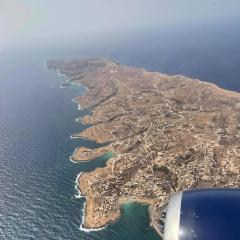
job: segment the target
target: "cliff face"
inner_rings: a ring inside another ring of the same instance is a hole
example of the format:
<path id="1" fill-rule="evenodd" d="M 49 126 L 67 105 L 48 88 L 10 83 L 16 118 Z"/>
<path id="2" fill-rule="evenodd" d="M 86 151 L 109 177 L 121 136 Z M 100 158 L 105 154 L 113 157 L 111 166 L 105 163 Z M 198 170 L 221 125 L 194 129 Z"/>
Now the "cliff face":
<path id="1" fill-rule="evenodd" d="M 73 158 L 77 161 L 88 160 L 112 150 L 117 156 L 110 159 L 106 168 L 97 169 L 92 172 L 82 174 L 79 180 L 79 189 L 87 198 L 85 227 L 98 228 L 118 218 L 120 213 L 119 207 L 121 203 L 130 200 L 151 204 L 151 217 L 154 224 L 158 223 L 161 210 L 171 194 L 177 191 L 202 187 L 239 187 L 240 179 L 239 175 L 240 165 L 240 94 L 224 90 L 212 84 L 181 76 L 173 76 L 152 72 L 148 72 L 143 69 L 126 67 L 103 59 L 73 60 L 53 60 L 48 62 L 49 68 L 57 69 L 72 81 L 84 84 L 88 89 L 85 95 L 73 99 L 83 108 L 89 108 L 92 114 L 82 117 L 82 123 L 92 125 L 81 133 L 77 133 L 73 136 L 87 138 L 100 143 L 109 143 L 105 148 L 92 150 L 80 147 Z"/>

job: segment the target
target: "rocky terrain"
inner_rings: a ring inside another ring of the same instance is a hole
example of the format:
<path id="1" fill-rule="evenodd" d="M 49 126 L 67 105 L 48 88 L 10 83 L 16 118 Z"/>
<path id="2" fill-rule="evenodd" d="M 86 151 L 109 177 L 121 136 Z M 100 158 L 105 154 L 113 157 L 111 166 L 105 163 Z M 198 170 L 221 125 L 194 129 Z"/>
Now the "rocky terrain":
<path id="1" fill-rule="evenodd" d="M 106 143 L 105 147 L 97 149 L 78 148 L 72 158 L 76 161 L 90 160 L 109 152 L 115 153 L 114 157 L 109 160 L 105 168 L 99 168 L 92 172 L 81 174 L 78 187 L 87 200 L 84 227 L 89 228 L 100 228 L 120 217 L 120 205 L 125 202 L 131 200 L 150 205 L 151 221 L 156 230 L 160 230 L 160 219 L 161 211 L 173 192 L 194 188 L 215 187 L 239 187 L 240 179 L 239 173 L 240 167 L 240 94 L 222 89 L 213 84 L 181 76 L 171 76 L 155 72 L 148 72 L 144 69 L 129 67 L 103 59 L 89 59 L 83 60 L 71 59 L 69 60 L 52 60 L 48 62 L 48 67 L 57 70 L 68 77 L 69 81 L 84 84 L 88 89 L 85 94 L 74 99 L 83 109 L 89 109 L 91 114 L 85 116 L 80 120 L 89 127 L 81 133 L 75 133 L 73 137 L 83 137 L 101 143 Z"/>

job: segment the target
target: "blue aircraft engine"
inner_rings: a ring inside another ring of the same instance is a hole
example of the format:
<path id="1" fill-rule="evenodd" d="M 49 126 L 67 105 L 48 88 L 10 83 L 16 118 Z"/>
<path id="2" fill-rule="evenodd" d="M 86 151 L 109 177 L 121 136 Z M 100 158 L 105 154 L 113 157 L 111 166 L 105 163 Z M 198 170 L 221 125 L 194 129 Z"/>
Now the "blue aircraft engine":
<path id="1" fill-rule="evenodd" d="M 195 190 L 183 192 L 180 192 L 172 196 L 167 207 L 164 228 L 164 233 L 163 240 L 240 240 L 240 189 L 204 189 L 202 190 Z"/>

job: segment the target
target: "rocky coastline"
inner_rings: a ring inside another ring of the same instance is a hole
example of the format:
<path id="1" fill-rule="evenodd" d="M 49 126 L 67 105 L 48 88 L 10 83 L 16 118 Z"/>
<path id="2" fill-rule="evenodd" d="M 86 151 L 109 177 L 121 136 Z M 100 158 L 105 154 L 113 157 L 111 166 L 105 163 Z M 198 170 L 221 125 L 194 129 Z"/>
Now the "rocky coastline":
<path id="1" fill-rule="evenodd" d="M 155 72 L 149 72 L 143 69 L 125 66 L 105 59 L 69 59 L 65 60 L 48 60 L 48 67 L 55 70 L 64 75 L 72 82 L 86 86 L 88 90 L 85 95 L 74 98 L 74 102 L 81 106 L 81 110 L 87 109 L 91 112 L 80 120 L 84 124 L 90 126 L 82 132 L 76 133 L 72 137 L 82 137 L 98 143 L 105 143 L 104 147 L 96 149 L 78 147 L 71 158 L 74 162 L 83 161 L 89 161 L 110 152 L 115 154 L 107 163 L 106 167 L 97 169 L 88 173 L 82 173 L 78 179 L 78 188 L 82 195 L 86 197 L 85 217 L 83 227 L 91 229 L 99 229 L 117 220 L 120 216 L 120 205 L 128 201 L 133 201 L 150 205 L 150 214 L 152 226 L 159 232 L 160 215 L 171 194 L 175 192 L 194 188 L 217 187 L 240 187 L 240 176 L 240 94 L 222 89 L 213 84 L 177 75 L 171 76 Z"/>

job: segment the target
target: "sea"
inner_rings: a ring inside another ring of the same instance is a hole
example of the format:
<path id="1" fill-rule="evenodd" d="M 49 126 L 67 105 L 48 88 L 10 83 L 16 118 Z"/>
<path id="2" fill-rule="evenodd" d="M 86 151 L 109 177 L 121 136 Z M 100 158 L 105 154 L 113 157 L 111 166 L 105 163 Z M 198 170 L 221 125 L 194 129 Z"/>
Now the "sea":
<path id="1" fill-rule="evenodd" d="M 86 231 L 80 227 L 83 219 L 85 198 L 78 198 L 79 193 L 76 189 L 76 180 L 79 173 L 91 171 L 98 167 L 104 167 L 110 155 L 101 157 L 89 162 L 75 163 L 69 160 L 76 147 L 83 146 L 94 148 L 100 146 L 93 142 L 82 139 L 70 139 L 72 133 L 83 131 L 86 127 L 75 120 L 88 112 L 77 109 L 77 105 L 71 101 L 73 97 L 83 94 L 85 90 L 83 86 L 72 85 L 65 88 L 60 87 L 66 79 L 47 69 L 46 62 L 48 58 L 75 57 L 103 57 L 112 59 L 120 63 L 144 68 L 150 71 L 158 71 L 170 74 L 179 74 L 215 83 L 220 86 L 227 89 L 240 92 L 240 22 L 236 18 L 220 22 L 191 24 L 184 26 L 177 26 L 166 29 L 158 28 L 123 32 L 94 40 L 85 45 L 77 42 L 66 42 L 45 47 L 33 47 L 2 51 L 0 61 L 0 240 L 33 240 L 37 239 L 50 240 L 159 240 L 160 238 L 149 224 L 148 206 L 129 202 L 121 207 L 121 218 L 100 231 Z"/>

